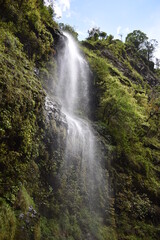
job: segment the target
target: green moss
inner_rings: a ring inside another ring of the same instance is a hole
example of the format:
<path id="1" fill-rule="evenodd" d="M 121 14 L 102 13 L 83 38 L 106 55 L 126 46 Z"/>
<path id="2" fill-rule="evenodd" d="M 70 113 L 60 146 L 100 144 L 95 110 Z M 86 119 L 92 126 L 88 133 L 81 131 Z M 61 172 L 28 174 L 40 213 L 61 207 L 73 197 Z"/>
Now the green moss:
<path id="1" fill-rule="evenodd" d="M 115 240 L 119 239 L 117 238 L 117 234 L 115 230 L 116 229 L 114 229 L 110 227 L 103 226 L 100 231 L 102 235 L 102 238 L 101 239 Z"/>
<path id="2" fill-rule="evenodd" d="M 22 51 L 22 45 L 14 35 L 9 32 L 2 29 L 2 40 L 1 44 L 3 50 L 1 54 L 0 73 L 1 96 L 3 100 L 0 104 L 1 110 L 0 116 L 1 126 L 1 155 L 0 162 L 2 169 L 5 169 L 5 174 L 3 171 L 0 177 L 2 181 L 7 180 L 8 189 L 6 188 L 7 199 L 9 200 L 9 194 L 12 196 L 10 200 L 13 202 L 13 196 L 16 195 L 16 191 L 11 190 L 15 186 L 19 186 L 20 182 L 23 182 L 26 174 L 27 164 L 31 157 L 35 160 L 38 156 L 39 142 L 40 137 L 35 137 L 38 129 L 38 115 L 42 110 L 42 102 L 45 97 L 38 79 L 34 75 L 32 63 L 28 61 L 25 55 Z M 9 44 L 6 46 L 6 38 Z"/>
<path id="3" fill-rule="evenodd" d="M 22 186 L 19 191 L 18 195 L 17 204 L 23 212 L 27 212 L 29 207 L 31 206 L 35 207 L 33 200 L 28 193 L 24 186 Z"/>
<path id="4" fill-rule="evenodd" d="M 22 44 L 23 42 L 25 52 L 27 53 L 30 58 L 38 63 L 43 60 L 48 58 L 50 54 L 54 52 L 52 45 L 54 41 L 52 35 L 48 29 L 48 28 L 53 29 L 57 28 L 59 26 L 52 20 L 52 14 L 47 7 L 46 7 L 39 1 L 18 2 L 12 1 L 4 1 L 1 5 L 1 17 L 2 21 L 0 25 L 6 28 L 9 28 L 20 40 Z"/>
<path id="5" fill-rule="evenodd" d="M 0 239 L 3 240 L 13 240 L 15 236 L 16 224 L 16 218 L 14 212 L 8 204 L 1 198 L 0 199 Z"/>
<path id="6" fill-rule="evenodd" d="M 116 190 L 115 199 L 116 214 L 117 218 L 116 222 L 118 230 L 118 239 L 158 239 L 158 230 L 155 225 L 156 235 L 152 231 L 154 228 L 154 220 L 147 220 L 155 218 L 155 211 L 153 205 L 157 205 L 157 201 L 160 195 L 159 186 L 159 169 L 153 160 L 158 163 L 159 155 L 157 152 L 159 148 L 159 130 L 157 103 L 158 87 L 154 92 L 154 96 L 150 94 L 150 86 L 144 83 L 144 79 L 140 73 L 134 67 L 133 60 L 140 62 L 140 56 L 136 53 L 129 55 L 126 51 L 124 44 L 120 42 L 112 41 L 108 47 L 105 43 L 88 41 L 90 45 L 83 43 L 89 49 L 82 47 L 89 61 L 91 68 L 94 73 L 94 81 L 96 104 L 94 107 L 94 114 L 95 114 L 100 126 L 103 124 L 103 136 L 110 134 L 116 147 L 116 156 L 112 164 L 111 174 L 114 182 L 113 187 Z M 111 51 L 113 55 L 109 52 L 103 54 L 104 49 Z M 125 71 L 129 73 L 126 78 Z M 115 59 L 117 59 L 117 69 L 116 66 Z M 142 220 L 136 222 L 134 219 Z M 137 232 L 132 229 L 139 229 Z M 121 70 L 127 68 L 124 72 Z M 149 98 L 152 99 L 149 104 Z M 129 221 L 130 218 L 134 221 Z M 100 51 L 95 50 L 96 48 Z"/>

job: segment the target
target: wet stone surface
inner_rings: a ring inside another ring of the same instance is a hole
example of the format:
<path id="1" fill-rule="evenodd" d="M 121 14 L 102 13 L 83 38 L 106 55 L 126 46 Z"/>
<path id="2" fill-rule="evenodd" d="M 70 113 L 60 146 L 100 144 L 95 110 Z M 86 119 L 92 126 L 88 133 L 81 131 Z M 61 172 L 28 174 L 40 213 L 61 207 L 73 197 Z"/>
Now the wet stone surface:
<path id="1" fill-rule="evenodd" d="M 47 120 L 48 122 L 54 119 L 56 121 L 56 125 L 58 125 L 56 126 L 63 125 L 66 129 L 68 126 L 65 114 L 63 113 L 62 113 L 61 109 L 61 105 L 55 101 L 54 102 L 51 98 L 47 97 L 46 96 L 45 104 L 45 108 L 47 116 Z"/>

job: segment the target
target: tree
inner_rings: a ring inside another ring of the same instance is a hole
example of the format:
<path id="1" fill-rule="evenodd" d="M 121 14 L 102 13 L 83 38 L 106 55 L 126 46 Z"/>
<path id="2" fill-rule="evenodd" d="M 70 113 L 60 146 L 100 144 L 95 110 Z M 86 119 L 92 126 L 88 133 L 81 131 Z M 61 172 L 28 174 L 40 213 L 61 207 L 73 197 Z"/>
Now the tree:
<path id="1" fill-rule="evenodd" d="M 111 44 L 114 38 L 114 36 L 110 34 L 107 38 L 107 40 L 108 44 Z"/>
<path id="2" fill-rule="evenodd" d="M 157 69 L 160 69 L 160 59 L 156 58 L 156 63 L 155 64 Z"/>
<path id="3" fill-rule="evenodd" d="M 105 39 L 107 35 L 107 33 L 103 31 L 102 30 L 99 34 L 99 36 L 103 39 Z"/>
<path id="4" fill-rule="evenodd" d="M 152 59 L 153 55 L 153 54 L 155 50 L 158 45 L 158 42 L 154 39 L 148 40 L 148 39 L 147 35 L 139 30 L 134 30 L 133 32 L 128 34 L 126 38 L 125 43 L 130 45 L 136 48 L 137 51 L 139 51 L 139 53 L 149 61 Z"/>
<path id="5" fill-rule="evenodd" d="M 139 50 L 143 47 L 144 43 L 148 40 L 148 38 L 145 33 L 144 33 L 139 30 L 134 30 L 133 32 L 128 34 L 125 40 L 125 43 L 129 44 L 133 46 L 138 50 Z"/>
<path id="6" fill-rule="evenodd" d="M 146 57 L 149 62 L 152 58 L 153 56 L 153 54 L 155 50 L 158 45 L 158 42 L 154 39 L 149 40 L 151 41 L 146 41 L 145 43 L 146 53 Z"/>
<path id="7" fill-rule="evenodd" d="M 100 28 L 95 27 L 89 30 L 88 31 L 89 36 L 88 39 L 94 39 L 95 41 L 99 39 L 100 36 L 101 39 L 105 39 L 107 35 L 107 33 L 103 31 L 100 31 Z"/>
<path id="8" fill-rule="evenodd" d="M 88 29 L 89 38 L 88 39 L 94 38 L 94 40 L 98 40 L 98 39 L 100 32 L 100 28 L 95 27 L 93 28 L 89 30 Z"/>

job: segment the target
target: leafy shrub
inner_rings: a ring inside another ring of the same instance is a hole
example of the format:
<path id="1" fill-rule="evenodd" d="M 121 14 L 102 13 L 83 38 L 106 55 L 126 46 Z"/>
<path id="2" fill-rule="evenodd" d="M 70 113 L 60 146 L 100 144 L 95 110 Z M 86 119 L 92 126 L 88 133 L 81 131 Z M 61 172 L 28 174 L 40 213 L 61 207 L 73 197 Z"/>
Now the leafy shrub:
<path id="1" fill-rule="evenodd" d="M 16 218 L 14 212 L 8 204 L 1 198 L 0 199 L 0 239 L 3 240 L 13 240 L 15 236 L 16 226 Z"/>

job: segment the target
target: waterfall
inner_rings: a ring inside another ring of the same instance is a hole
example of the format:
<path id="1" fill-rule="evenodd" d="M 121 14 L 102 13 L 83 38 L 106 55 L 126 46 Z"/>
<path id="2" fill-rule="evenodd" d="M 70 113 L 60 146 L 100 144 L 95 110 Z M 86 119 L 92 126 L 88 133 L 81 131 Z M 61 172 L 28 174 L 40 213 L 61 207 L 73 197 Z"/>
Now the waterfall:
<path id="1" fill-rule="evenodd" d="M 66 184 L 66 188 L 69 189 L 71 184 L 69 178 L 76 178 L 77 190 L 83 199 L 82 201 L 92 209 L 96 208 L 97 196 L 99 191 L 104 192 L 105 185 L 103 182 L 101 163 L 96 142 L 96 137 L 89 120 L 87 119 L 90 112 L 89 101 L 89 90 L 90 70 L 87 62 L 81 53 L 76 42 L 68 33 L 64 33 L 66 38 L 64 46 L 59 52 L 57 61 L 58 63 L 58 81 L 56 89 L 56 95 L 58 100 L 62 107 L 61 111 L 65 114 L 68 126 L 67 133 L 65 151 L 65 161 L 61 177 L 61 181 L 64 177 Z"/>
<path id="2" fill-rule="evenodd" d="M 89 71 L 89 67 L 86 61 L 81 54 L 77 45 L 75 41 L 68 33 L 64 33 L 65 37 L 66 35 L 67 40 L 64 47 L 59 55 L 58 63 L 59 69 L 59 78 L 57 89 L 57 95 L 62 105 L 63 109 L 63 111 L 67 112 L 70 115 L 75 115 L 75 114 L 77 110 L 81 110 L 86 112 L 89 110 L 88 107 L 88 87 Z"/>

